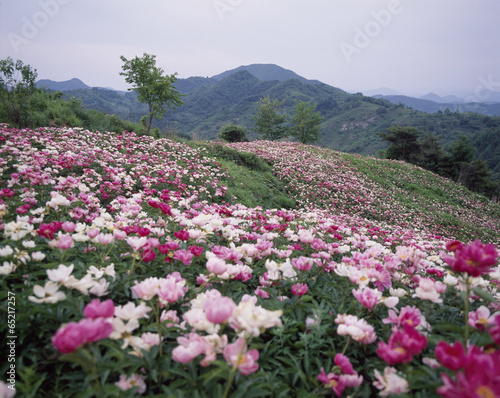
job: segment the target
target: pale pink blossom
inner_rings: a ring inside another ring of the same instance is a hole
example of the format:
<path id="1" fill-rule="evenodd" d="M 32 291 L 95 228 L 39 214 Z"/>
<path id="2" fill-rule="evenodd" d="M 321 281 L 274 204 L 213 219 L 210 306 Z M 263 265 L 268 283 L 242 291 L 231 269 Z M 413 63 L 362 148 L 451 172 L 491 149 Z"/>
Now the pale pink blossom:
<path id="1" fill-rule="evenodd" d="M 122 374 L 118 382 L 115 382 L 115 385 L 121 389 L 122 391 L 126 391 L 130 389 L 135 387 L 138 394 L 143 394 L 146 390 L 147 387 L 145 381 L 146 377 L 141 375 L 133 374 L 129 376 Z"/>
<path id="2" fill-rule="evenodd" d="M 402 394 L 408 392 L 409 383 L 402 377 L 397 375 L 396 369 L 392 367 L 385 367 L 383 375 L 377 370 L 375 368 L 375 376 L 376 380 L 372 383 L 377 389 L 381 390 L 379 394 L 380 396 L 384 397 L 388 396 L 392 394 Z"/>
<path id="3" fill-rule="evenodd" d="M 175 361 L 183 363 L 187 363 L 191 361 L 195 358 L 203 353 L 205 349 L 205 342 L 202 337 L 195 333 L 190 333 L 188 338 L 182 336 L 177 338 L 178 346 L 173 349 L 172 353 L 172 357 Z"/>
<path id="4" fill-rule="evenodd" d="M 257 361 L 259 358 L 259 352 L 255 349 L 248 351 L 247 345 L 245 339 L 239 337 L 236 342 L 232 344 L 228 344 L 223 351 L 223 355 L 226 361 L 233 367 L 237 367 L 242 375 L 247 375 L 253 373 L 257 371 L 259 367 Z"/>

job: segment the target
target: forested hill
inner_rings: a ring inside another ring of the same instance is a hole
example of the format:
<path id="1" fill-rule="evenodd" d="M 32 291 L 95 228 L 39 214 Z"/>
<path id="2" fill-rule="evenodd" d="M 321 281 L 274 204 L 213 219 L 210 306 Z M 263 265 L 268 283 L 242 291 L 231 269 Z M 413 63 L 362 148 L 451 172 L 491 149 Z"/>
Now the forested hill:
<path id="1" fill-rule="evenodd" d="M 387 144 L 375 134 L 394 125 L 413 126 L 424 132 L 430 132 L 438 136 L 443 147 L 448 148 L 461 134 L 469 137 L 476 149 L 475 156 L 486 161 L 494 176 L 500 178 L 500 118 L 471 113 L 447 112 L 430 114 L 410 109 L 401 104 L 397 105 L 385 100 L 356 94 L 350 94 L 340 89 L 321 83 L 304 82 L 298 79 L 278 80 L 268 80 L 273 73 L 265 74 L 260 70 L 261 80 L 244 68 L 218 80 L 221 76 L 179 79 L 177 86 L 180 92 L 184 94 L 182 107 L 169 111 L 165 117 L 156 124 L 163 130 L 173 130 L 181 134 L 212 140 L 216 138 L 220 128 L 229 121 L 245 126 L 250 132 L 250 138 L 255 138 L 253 131 L 257 101 L 265 96 L 285 101 L 284 111 L 291 114 L 296 100 L 317 102 L 317 109 L 323 117 L 322 135 L 318 145 L 346 152 L 373 155 L 379 150 L 387 148 Z M 98 89 L 66 91 L 64 96 L 81 98 L 85 106 L 117 115 L 136 122 L 148 112 L 146 106 L 137 102 L 134 94 Z M 282 79 L 287 75 L 283 74 L 278 78 Z"/>

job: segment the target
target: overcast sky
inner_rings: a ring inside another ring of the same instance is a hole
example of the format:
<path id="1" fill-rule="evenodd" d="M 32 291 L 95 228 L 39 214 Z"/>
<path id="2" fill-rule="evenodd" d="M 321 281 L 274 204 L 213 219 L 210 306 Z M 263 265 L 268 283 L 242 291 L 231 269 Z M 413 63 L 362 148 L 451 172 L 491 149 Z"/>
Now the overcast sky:
<path id="1" fill-rule="evenodd" d="M 145 52 L 157 55 L 157 63 L 167 74 L 178 73 L 178 77 L 211 76 L 239 66 L 255 63 L 272 63 L 293 71 L 306 78 L 318 80 L 350 92 L 361 92 L 386 86 L 409 95 L 422 95 L 432 91 L 440 95 L 462 91 L 473 93 L 482 87 L 481 96 L 488 90 L 500 90 L 500 0 L 134 0 L 0 0 L 0 60 L 9 57 L 19 59 L 37 69 L 39 79 L 66 80 L 76 77 L 91 86 L 102 86 L 125 90 L 128 86 L 120 75 L 122 63 L 120 54 L 130 59 Z"/>

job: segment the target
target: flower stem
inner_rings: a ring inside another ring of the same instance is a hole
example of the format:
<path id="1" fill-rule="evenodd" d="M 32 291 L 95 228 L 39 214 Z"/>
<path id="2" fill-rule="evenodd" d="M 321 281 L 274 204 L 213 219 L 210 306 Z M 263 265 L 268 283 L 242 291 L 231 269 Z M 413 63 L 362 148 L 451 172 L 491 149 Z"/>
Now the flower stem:
<path id="1" fill-rule="evenodd" d="M 464 343 L 464 347 L 467 347 L 467 343 L 469 336 L 469 325 L 468 321 L 469 307 L 470 287 L 468 278 L 467 277 L 466 284 L 466 292 L 464 300 L 464 312 L 465 322 Z"/>
<path id="2" fill-rule="evenodd" d="M 247 345 L 246 340 L 241 346 L 240 351 L 234 364 L 231 370 L 231 373 L 229 378 L 222 398 L 227 398 L 229 393 L 230 388 L 234 380 L 236 373 L 236 371 L 241 360 L 241 357 L 243 353 L 244 347 Z"/>

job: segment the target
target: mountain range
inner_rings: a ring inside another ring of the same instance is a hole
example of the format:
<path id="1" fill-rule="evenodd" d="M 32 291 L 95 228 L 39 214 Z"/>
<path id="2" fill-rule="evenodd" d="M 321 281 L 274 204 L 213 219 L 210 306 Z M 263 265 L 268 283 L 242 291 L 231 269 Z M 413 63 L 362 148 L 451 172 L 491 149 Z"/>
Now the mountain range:
<path id="1" fill-rule="evenodd" d="M 259 99 L 265 96 L 285 101 L 283 111 L 292 115 L 296 101 L 309 101 L 317 104 L 317 109 L 323 117 L 321 136 L 318 145 L 345 152 L 374 155 L 380 150 L 387 148 L 387 144 L 376 133 L 395 125 L 415 126 L 422 131 L 438 135 L 444 148 L 449 147 L 461 134 L 467 136 L 476 148 L 476 157 L 486 160 L 494 175 L 500 178 L 500 117 L 483 115 L 478 112 L 488 110 L 495 115 L 500 115 L 500 104 L 473 104 L 478 107 L 472 112 L 459 103 L 440 103 L 423 98 L 415 98 L 403 96 L 375 97 L 366 96 L 360 93 L 351 94 L 339 88 L 302 77 L 292 71 L 270 64 L 253 64 L 236 68 L 211 77 L 192 77 L 177 80 L 176 87 L 183 96 L 184 105 L 174 110 L 169 110 L 164 118 L 156 121 L 156 126 L 165 132 L 172 131 L 178 134 L 201 139 L 215 140 L 222 125 L 231 122 L 245 126 L 251 139 L 257 138 L 254 132 L 254 118 Z M 90 88 L 77 78 L 66 82 L 41 81 L 47 89 L 63 91 L 66 98 L 77 97 L 88 108 L 95 109 L 137 122 L 147 113 L 146 105 L 138 102 L 135 93 L 98 88 Z M 435 94 L 426 97 L 436 99 Z"/>

